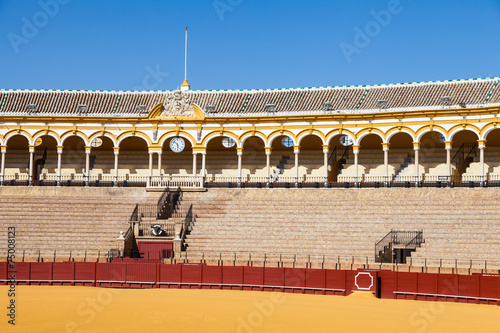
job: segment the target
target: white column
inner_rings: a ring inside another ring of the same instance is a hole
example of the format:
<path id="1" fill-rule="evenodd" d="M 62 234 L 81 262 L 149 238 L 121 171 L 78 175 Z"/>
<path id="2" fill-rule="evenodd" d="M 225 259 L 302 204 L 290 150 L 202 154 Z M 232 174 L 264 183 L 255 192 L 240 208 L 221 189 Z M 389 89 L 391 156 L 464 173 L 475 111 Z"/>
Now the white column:
<path id="1" fill-rule="evenodd" d="M 295 162 L 295 186 L 298 187 L 299 177 L 299 160 L 300 146 L 294 146 Z"/>
<path id="2" fill-rule="evenodd" d="M 419 162 L 419 158 L 420 142 L 413 142 L 414 147 L 415 159 L 414 157 L 415 169 L 415 177 L 417 178 L 414 180 L 418 182 L 420 179 Z"/>
<path id="3" fill-rule="evenodd" d="M 35 146 L 31 146 L 30 144 L 29 149 L 29 185 L 32 185 L 32 181 L 33 181 L 32 177 L 33 169 L 33 162 Z"/>
<path id="4" fill-rule="evenodd" d="M 114 186 L 118 186 L 118 172 L 119 154 L 119 147 L 115 147 L 113 148 L 114 150 Z"/>
<path id="5" fill-rule="evenodd" d="M 90 159 L 91 147 L 87 147 L 86 145 L 85 149 L 86 157 L 86 161 L 85 168 L 86 172 L 85 172 L 87 180 L 86 181 L 86 185 L 87 187 L 90 180 Z"/>
<path id="6" fill-rule="evenodd" d="M 241 182 L 242 174 L 242 162 L 243 148 L 237 148 L 238 164 L 238 184 L 242 183 Z"/>
<path id="7" fill-rule="evenodd" d="M 193 183 L 197 182 L 196 181 L 197 169 L 197 152 L 193 152 Z"/>
<path id="8" fill-rule="evenodd" d="M 485 178 L 484 165 L 485 167 L 484 160 L 484 153 L 486 140 L 478 140 L 478 146 L 480 153 L 480 179 L 481 183 L 484 182 Z"/>
<path id="9" fill-rule="evenodd" d="M 325 188 L 328 184 L 328 167 L 329 149 L 329 145 L 323 145 L 324 163 L 324 178 Z"/>
<path id="10" fill-rule="evenodd" d="M 266 183 L 269 184 L 270 182 L 270 159 L 272 151 L 272 147 L 265 147 L 266 161 L 266 171 L 267 179 Z"/>
<path id="11" fill-rule="evenodd" d="M 61 181 L 62 167 L 62 160 L 63 146 L 58 146 L 57 149 L 58 160 L 57 161 L 57 185 L 59 186 Z"/>
<path id="12" fill-rule="evenodd" d="M 359 145 L 353 145 L 354 162 L 355 174 L 355 181 L 357 184 L 358 180 L 358 161 L 359 149 Z"/>
<path id="13" fill-rule="evenodd" d="M 158 175 L 160 178 L 161 181 L 162 171 L 162 152 L 158 152 Z"/>
<path id="14" fill-rule="evenodd" d="M 3 185 L 4 181 L 5 173 L 5 162 L 6 150 L 7 146 L 1 146 L 1 155 L 2 153 L 1 162 L 0 179 L 0 185 Z"/>
<path id="15" fill-rule="evenodd" d="M 153 155 L 154 153 L 150 151 L 149 154 L 149 173 L 148 177 L 147 186 L 150 187 L 151 185 L 152 172 L 153 162 Z"/>
<path id="16" fill-rule="evenodd" d="M 447 155 L 447 169 L 448 175 L 450 178 L 449 180 L 451 181 L 452 172 L 451 163 L 451 155 L 452 145 L 452 141 L 446 141 L 445 144 L 446 145 L 445 147 Z"/>
<path id="17" fill-rule="evenodd" d="M 388 175 L 389 176 L 388 172 L 389 152 L 389 143 L 382 143 L 384 155 L 384 178 L 387 183 L 388 179 Z"/>
<path id="18" fill-rule="evenodd" d="M 202 187 L 204 186 L 204 182 L 206 173 L 206 152 L 202 152 L 202 167 L 201 174 L 200 187 Z"/>

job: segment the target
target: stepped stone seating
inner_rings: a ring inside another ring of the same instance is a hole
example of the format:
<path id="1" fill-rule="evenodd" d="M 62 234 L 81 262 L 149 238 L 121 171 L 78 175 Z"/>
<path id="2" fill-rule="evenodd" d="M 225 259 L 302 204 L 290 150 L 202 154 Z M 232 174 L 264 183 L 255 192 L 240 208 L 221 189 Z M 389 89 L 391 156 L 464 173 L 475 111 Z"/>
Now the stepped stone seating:
<path id="1" fill-rule="evenodd" d="M 232 189 L 211 189 L 206 193 L 184 193 L 184 201 L 192 204 L 196 219 L 194 229 L 187 237 L 187 256 L 196 260 L 218 252 L 234 253 L 239 257 L 254 258 L 281 254 L 290 256 L 299 255 L 320 258 L 324 255 L 331 258 L 338 256 L 365 256 L 374 259 L 374 245 L 391 230 L 424 230 L 425 245 L 412 254 L 412 258 L 476 260 L 499 260 L 500 253 L 500 191 L 493 189 L 393 189 L 336 190 Z"/>
<path id="2" fill-rule="evenodd" d="M 144 189 L 102 188 L 10 187 L 0 187 L 0 228 L 5 231 L 0 234 L 0 244 L 7 244 L 7 226 L 16 226 L 16 256 L 20 262 L 24 250 L 26 257 L 37 257 L 39 249 L 44 257 L 56 250 L 59 259 L 64 252 L 69 256 L 69 251 L 72 251 L 72 257 L 83 257 L 87 250 L 87 258 L 97 257 L 97 252 L 101 251 L 103 256 L 111 249 L 117 247 L 116 238 L 120 235 L 120 231 L 126 232 L 129 227 L 129 219 L 137 203 L 145 202 L 156 203 L 161 193 L 157 192 L 149 193 Z M 0 256 L 4 258 L 7 248 L 0 249 Z"/>
<path id="3" fill-rule="evenodd" d="M 358 178 L 366 180 L 375 180 L 380 179 L 385 176 L 384 163 L 384 153 L 382 149 L 361 149 L 358 158 Z M 407 149 L 389 149 L 388 174 L 389 178 L 393 177 L 398 173 L 406 159 L 410 156 L 411 151 Z M 354 155 L 351 153 L 338 177 L 338 181 L 345 181 L 352 180 L 355 176 Z"/>
<path id="4" fill-rule="evenodd" d="M 421 149 L 419 155 L 419 175 L 420 179 L 424 178 L 430 180 L 436 180 L 440 176 L 444 176 L 448 175 L 446 160 L 446 151 L 444 149 Z M 394 180 L 404 180 L 410 176 L 412 180 L 416 173 L 414 159 L 414 152 L 409 154 L 412 158 L 410 163 L 397 174 Z M 458 148 L 454 148 L 451 152 L 451 157 L 453 157 Z M 451 165 L 452 171 L 452 175 L 457 166 L 453 164 Z"/>
<path id="5" fill-rule="evenodd" d="M 308 179 L 315 178 L 324 177 L 324 156 L 322 150 L 301 150 L 299 154 L 299 179 Z M 285 177 L 295 177 L 296 172 L 295 165 L 295 154 L 292 152 L 283 152 L 282 155 L 286 156 L 290 156 L 288 163 L 284 165 L 284 169 L 282 175 Z M 280 154 L 281 152 L 276 151 L 275 153 Z"/>
<path id="6" fill-rule="evenodd" d="M 500 147 L 496 146 L 487 146 L 484 153 L 484 169 L 485 175 L 489 176 L 489 179 L 494 180 L 500 180 Z M 471 180 L 480 175 L 480 157 L 478 151 L 477 156 L 474 156 L 472 161 L 464 173 L 462 179 L 465 180 L 471 179 Z"/>

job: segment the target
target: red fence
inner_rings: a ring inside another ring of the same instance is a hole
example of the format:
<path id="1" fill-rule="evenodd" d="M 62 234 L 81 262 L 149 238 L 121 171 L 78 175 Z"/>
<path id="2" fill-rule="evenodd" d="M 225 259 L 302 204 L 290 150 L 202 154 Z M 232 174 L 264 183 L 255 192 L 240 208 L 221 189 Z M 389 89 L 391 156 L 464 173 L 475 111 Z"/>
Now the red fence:
<path id="1" fill-rule="evenodd" d="M 15 283 L 21 285 L 64 285 L 147 288 L 176 288 L 252 290 L 323 294 L 332 295 L 348 295 L 353 291 L 365 291 L 375 293 L 377 297 L 405 299 L 484 303 L 500 305 L 500 275 L 479 274 L 475 275 L 462 275 L 396 272 L 391 271 L 363 270 L 353 271 L 292 268 L 252 267 L 244 266 L 208 266 L 200 264 L 186 264 L 170 265 L 147 263 L 92 263 L 78 262 L 46 263 L 32 262 L 9 264 L 2 262 L 0 266 L 0 284 L 9 284 L 13 274 Z"/>

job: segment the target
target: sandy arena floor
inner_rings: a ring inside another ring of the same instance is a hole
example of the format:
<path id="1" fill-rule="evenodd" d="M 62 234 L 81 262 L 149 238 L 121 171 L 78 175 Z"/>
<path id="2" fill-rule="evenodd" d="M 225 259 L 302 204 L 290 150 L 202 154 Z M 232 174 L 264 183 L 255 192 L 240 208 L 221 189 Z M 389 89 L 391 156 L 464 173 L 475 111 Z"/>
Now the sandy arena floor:
<path id="1" fill-rule="evenodd" d="M 2 310 L 0 332 L 184 332 L 364 332 L 408 333 L 413 332 L 500 332 L 500 306 L 397 300 L 379 300 L 368 294 L 356 294 L 348 297 L 259 292 L 206 290 L 177 290 L 155 289 L 151 290 L 111 289 L 84 287 L 64 287 L 16 286 L 16 327 L 8 324 L 8 286 L 0 286 L 0 306 Z"/>

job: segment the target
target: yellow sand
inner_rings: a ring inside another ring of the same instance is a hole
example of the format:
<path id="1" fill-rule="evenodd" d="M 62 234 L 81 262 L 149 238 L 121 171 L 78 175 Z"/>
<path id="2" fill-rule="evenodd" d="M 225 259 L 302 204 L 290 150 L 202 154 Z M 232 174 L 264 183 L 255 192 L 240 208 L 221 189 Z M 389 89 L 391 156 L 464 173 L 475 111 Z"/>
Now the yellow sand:
<path id="1" fill-rule="evenodd" d="M 500 332 L 500 306 L 397 300 L 381 300 L 366 294 L 358 294 L 347 297 L 240 291 L 196 290 L 172 290 L 160 289 L 148 290 L 110 289 L 86 287 L 54 287 L 18 286 L 16 292 L 16 326 L 7 325 L 8 287 L 0 286 L 0 303 L 1 313 L 0 332 L 148 332 L 333 332 L 482 332 Z"/>

